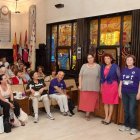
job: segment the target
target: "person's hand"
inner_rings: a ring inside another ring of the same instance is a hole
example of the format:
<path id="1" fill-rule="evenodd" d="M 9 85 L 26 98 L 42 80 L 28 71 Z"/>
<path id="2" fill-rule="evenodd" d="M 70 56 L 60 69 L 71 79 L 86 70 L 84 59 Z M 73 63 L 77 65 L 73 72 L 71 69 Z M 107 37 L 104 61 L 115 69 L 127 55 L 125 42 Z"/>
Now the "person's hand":
<path id="1" fill-rule="evenodd" d="M 122 94 L 123 93 L 119 92 L 119 96 L 122 100 Z"/>
<path id="2" fill-rule="evenodd" d="M 78 89 L 81 90 L 81 86 L 79 84 Z"/>
<path id="3" fill-rule="evenodd" d="M 13 104 L 9 102 L 11 108 L 12 108 L 13 110 L 14 106 Z"/>
<path id="4" fill-rule="evenodd" d="M 136 100 L 140 100 L 140 93 L 137 93 L 136 98 Z"/>
<path id="5" fill-rule="evenodd" d="M 44 88 L 41 88 L 39 91 L 39 92 L 41 95 L 44 90 Z"/>
<path id="6" fill-rule="evenodd" d="M 32 89 L 30 89 L 31 93 L 34 94 L 35 94 L 35 91 Z"/>

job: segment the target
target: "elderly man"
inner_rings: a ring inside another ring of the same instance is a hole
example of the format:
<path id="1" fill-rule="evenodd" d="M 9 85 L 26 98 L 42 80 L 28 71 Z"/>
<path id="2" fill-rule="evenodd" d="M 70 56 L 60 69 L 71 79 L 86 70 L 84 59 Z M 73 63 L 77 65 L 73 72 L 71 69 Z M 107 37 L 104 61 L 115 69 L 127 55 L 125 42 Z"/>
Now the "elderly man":
<path id="1" fill-rule="evenodd" d="M 59 71 L 57 77 L 53 79 L 50 83 L 49 90 L 50 98 L 55 99 L 57 101 L 60 108 L 61 113 L 65 116 L 70 115 L 68 116 L 72 116 L 73 115 L 69 112 L 68 105 L 68 100 L 66 94 L 66 85 L 63 79 L 64 75 L 64 72 L 63 71 Z"/>

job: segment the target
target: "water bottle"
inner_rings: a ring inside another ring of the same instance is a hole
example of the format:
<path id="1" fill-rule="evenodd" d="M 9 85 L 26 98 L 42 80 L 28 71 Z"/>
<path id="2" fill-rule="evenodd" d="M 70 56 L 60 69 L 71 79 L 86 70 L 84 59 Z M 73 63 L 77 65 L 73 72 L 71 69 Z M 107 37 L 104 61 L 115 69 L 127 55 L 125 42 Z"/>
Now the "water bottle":
<path id="1" fill-rule="evenodd" d="M 14 122 L 14 111 L 12 110 L 10 110 L 10 122 Z"/>

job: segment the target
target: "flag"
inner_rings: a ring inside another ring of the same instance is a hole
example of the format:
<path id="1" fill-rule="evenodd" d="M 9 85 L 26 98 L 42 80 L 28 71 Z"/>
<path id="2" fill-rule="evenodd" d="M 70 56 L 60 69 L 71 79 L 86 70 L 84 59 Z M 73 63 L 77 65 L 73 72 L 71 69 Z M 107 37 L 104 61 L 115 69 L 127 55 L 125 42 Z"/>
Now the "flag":
<path id="1" fill-rule="evenodd" d="M 13 56 L 14 62 L 17 62 L 17 45 L 16 32 L 15 33 L 15 34 L 13 46 Z"/>
<path id="2" fill-rule="evenodd" d="M 23 57 L 23 61 L 26 63 L 28 63 L 28 49 L 27 36 L 27 31 L 26 29 L 25 36 L 24 44 Z"/>
<path id="3" fill-rule="evenodd" d="M 21 32 L 20 35 L 18 50 L 18 58 L 22 59 L 22 43 Z"/>
<path id="4" fill-rule="evenodd" d="M 35 49 L 36 45 L 35 40 L 36 36 L 35 29 L 35 23 L 33 23 L 31 37 L 30 41 L 29 54 L 29 60 L 28 58 L 29 61 L 31 70 L 35 70 Z"/>

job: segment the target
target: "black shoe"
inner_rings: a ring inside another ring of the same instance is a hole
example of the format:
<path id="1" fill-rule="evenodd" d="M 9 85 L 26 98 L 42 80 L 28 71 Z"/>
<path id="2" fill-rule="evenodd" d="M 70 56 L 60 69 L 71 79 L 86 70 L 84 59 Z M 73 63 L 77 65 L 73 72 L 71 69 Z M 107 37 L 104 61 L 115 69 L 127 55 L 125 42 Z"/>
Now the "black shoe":
<path id="1" fill-rule="evenodd" d="M 72 115 L 76 115 L 75 114 L 71 109 L 70 112 Z"/>
<path id="2" fill-rule="evenodd" d="M 105 125 L 109 125 L 111 122 L 112 121 L 108 122 L 104 122 Z"/>
<path id="3" fill-rule="evenodd" d="M 103 124 L 106 122 L 103 120 L 100 122 Z"/>

